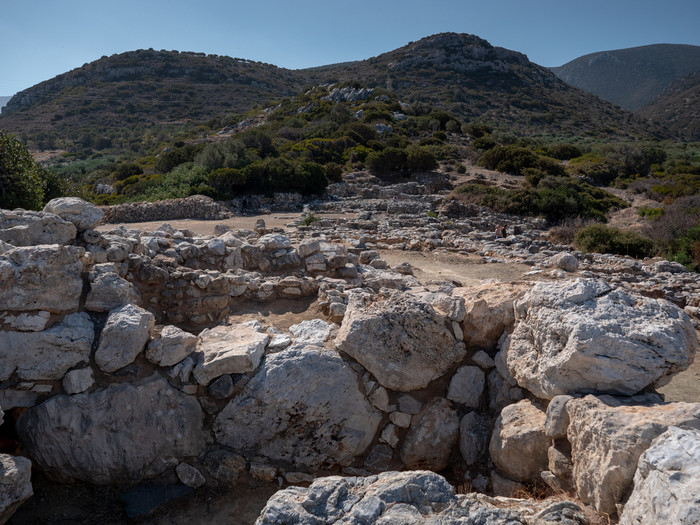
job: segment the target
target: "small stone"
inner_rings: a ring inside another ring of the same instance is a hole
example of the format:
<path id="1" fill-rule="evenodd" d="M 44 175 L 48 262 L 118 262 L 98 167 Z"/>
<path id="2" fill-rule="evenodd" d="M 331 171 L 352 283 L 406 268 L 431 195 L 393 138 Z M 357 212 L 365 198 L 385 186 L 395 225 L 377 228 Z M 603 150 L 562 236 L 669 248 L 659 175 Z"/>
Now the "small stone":
<path id="1" fill-rule="evenodd" d="M 250 474 L 256 479 L 264 481 L 271 481 L 275 479 L 277 475 L 277 468 L 270 465 L 257 462 L 251 462 L 250 467 Z"/>
<path id="2" fill-rule="evenodd" d="M 566 438 L 569 421 L 569 416 L 565 405 L 574 397 L 567 395 L 558 395 L 551 400 L 547 408 L 545 423 L 545 432 L 546 436 L 555 439 Z"/>
<path id="3" fill-rule="evenodd" d="M 177 475 L 181 482 L 185 485 L 193 488 L 197 488 L 205 484 L 206 481 L 202 473 L 196 468 L 183 461 L 176 468 Z"/>
<path id="4" fill-rule="evenodd" d="M 406 393 L 398 398 L 398 402 L 399 408 L 402 412 L 413 415 L 417 414 L 421 411 L 422 403 Z"/>
<path id="5" fill-rule="evenodd" d="M 396 427 L 390 423 L 384 428 L 381 434 L 380 439 L 381 442 L 386 443 L 394 449 L 398 443 L 399 439 L 396 431 Z"/>
<path id="6" fill-rule="evenodd" d="M 91 368 L 85 368 L 81 369 L 73 370 L 67 372 L 63 380 L 63 387 L 67 394 L 76 394 L 84 392 L 91 388 L 95 381 L 93 372 Z"/>
<path id="7" fill-rule="evenodd" d="M 219 377 L 210 384 L 208 388 L 209 395 L 216 399 L 222 400 L 231 396 L 234 391 L 233 381 L 230 375 L 227 374 Z"/>
<path id="8" fill-rule="evenodd" d="M 408 428 L 410 425 L 412 417 L 411 414 L 406 413 L 397 411 L 391 413 L 389 417 L 392 423 L 394 423 L 397 427 L 404 428 Z"/>
<path id="9" fill-rule="evenodd" d="M 447 396 L 448 399 L 472 408 L 478 408 L 482 393 L 484 389 L 485 379 L 484 373 L 480 368 L 471 366 L 463 366 L 457 370 L 450 383 Z"/>
<path id="10" fill-rule="evenodd" d="M 487 370 L 495 367 L 495 362 L 486 352 L 482 350 L 478 350 L 472 357 L 472 361 L 483 369 Z"/>
<path id="11" fill-rule="evenodd" d="M 388 410 L 389 400 L 388 394 L 386 389 L 380 386 L 374 390 L 369 397 L 369 401 L 377 408 L 382 411 L 386 412 Z"/>

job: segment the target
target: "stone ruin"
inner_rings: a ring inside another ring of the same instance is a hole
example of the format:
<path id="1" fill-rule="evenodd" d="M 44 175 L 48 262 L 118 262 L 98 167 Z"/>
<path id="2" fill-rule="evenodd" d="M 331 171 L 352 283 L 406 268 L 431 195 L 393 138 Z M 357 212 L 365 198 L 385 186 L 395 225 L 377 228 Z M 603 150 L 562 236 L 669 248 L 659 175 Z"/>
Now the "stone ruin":
<path id="1" fill-rule="evenodd" d="M 323 220 L 289 234 L 269 230 L 260 221 L 254 232 L 218 227 L 213 237 L 200 236 L 164 225 L 156 231 L 95 230 L 103 212 L 76 198 L 53 200 L 43 212 L 0 210 L 0 407 L 17 437 L 9 453 L 0 454 L 0 523 L 32 495 L 31 469 L 57 481 L 121 486 L 174 477 L 187 487 L 236 485 L 255 479 L 288 486 L 271 497 L 257 523 L 590 523 L 585 508 L 620 517 L 620 523 L 696 523 L 700 518 L 696 489 L 700 484 L 700 403 L 667 403 L 653 390 L 690 365 L 698 348 L 691 296 L 672 285 L 665 301 L 663 287 L 638 291 L 662 273 L 683 273 L 662 261 L 642 266 L 612 258 L 602 268 L 598 258 L 564 252 L 536 238 L 536 228 L 521 228 L 508 242 L 494 240 L 484 228 L 465 235 L 454 222 L 435 235 L 431 217 L 372 220 L 372 214 L 338 223 Z M 460 286 L 456 283 L 419 284 L 408 264 L 389 269 L 372 247 L 401 244 L 401 249 L 433 250 L 450 246 L 495 258 L 507 246 L 511 257 L 537 257 L 553 268 L 548 275 L 534 270 L 532 280 Z M 316 302 L 324 316 L 280 330 L 257 321 L 239 322 L 229 313 L 237 307 L 281 300 Z M 544 491 L 567 496 L 553 500 L 522 497 Z M 461 495 L 439 474 L 473 491 Z"/>

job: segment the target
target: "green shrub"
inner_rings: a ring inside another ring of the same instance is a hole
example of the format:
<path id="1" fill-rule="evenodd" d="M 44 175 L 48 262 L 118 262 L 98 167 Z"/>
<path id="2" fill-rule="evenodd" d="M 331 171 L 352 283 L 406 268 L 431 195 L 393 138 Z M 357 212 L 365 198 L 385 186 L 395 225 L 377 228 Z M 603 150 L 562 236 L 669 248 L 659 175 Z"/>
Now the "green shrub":
<path id="1" fill-rule="evenodd" d="M 113 173 L 113 177 L 115 181 L 121 181 L 126 179 L 135 175 L 139 175 L 143 173 L 143 169 L 139 165 L 132 162 L 125 162 L 117 165 Z"/>
<path id="2" fill-rule="evenodd" d="M 682 235 L 674 239 L 671 244 L 668 255 L 668 259 L 674 261 L 678 262 L 686 266 L 689 270 L 697 272 L 700 271 L 700 221 L 697 224 L 689 229 Z"/>
<path id="3" fill-rule="evenodd" d="M 546 150 L 546 154 L 551 157 L 561 160 L 569 160 L 573 158 L 579 157 L 583 154 L 580 149 L 570 144 L 556 144 L 549 146 Z"/>
<path id="4" fill-rule="evenodd" d="M 576 234 L 574 241 L 575 246 L 582 251 L 623 255 L 639 258 L 648 257 L 654 255 L 654 246 L 653 241 L 634 232 L 619 229 L 600 224 L 594 224 L 580 229 Z"/>
<path id="5" fill-rule="evenodd" d="M 372 172 L 380 175 L 393 173 L 407 169 L 407 161 L 408 155 L 405 149 L 390 147 L 378 152 L 372 152 L 367 157 L 367 165 Z"/>
<path id="6" fill-rule="evenodd" d="M 664 212 L 663 208 L 652 208 L 644 206 L 638 210 L 638 214 L 640 217 L 644 217 L 651 220 L 655 220 L 660 218 L 663 216 Z"/>
<path id="7" fill-rule="evenodd" d="M 63 181 L 55 174 L 45 169 L 35 162 L 30 153 L 22 143 L 12 135 L 0 131 L 0 208 L 7 209 L 22 208 L 30 210 L 39 210 L 50 198 L 61 196 L 64 186 Z"/>
<path id="8" fill-rule="evenodd" d="M 413 145 L 407 148 L 407 154 L 406 163 L 409 170 L 413 171 L 424 172 L 433 170 L 438 167 L 438 163 L 435 157 L 428 149 Z"/>

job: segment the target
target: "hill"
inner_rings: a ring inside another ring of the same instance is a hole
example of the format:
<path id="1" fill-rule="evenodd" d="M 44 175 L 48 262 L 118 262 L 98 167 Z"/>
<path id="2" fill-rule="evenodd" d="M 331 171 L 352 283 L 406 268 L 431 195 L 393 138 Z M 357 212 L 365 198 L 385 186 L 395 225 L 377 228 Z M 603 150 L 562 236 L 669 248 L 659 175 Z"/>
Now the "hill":
<path id="1" fill-rule="evenodd" d="M 639 108 L 649 103 L 676 80 L 700 69 L 700 46 L 668 44 L 658 44 L 625 49 L 597 52 L 580 57 L 562 66 L 550 68 L 559 78 L 570 84 L 631 111 Z"/>
<path id="2" fill-rule="evenodd" d="M 610 138 L 650 138 L 648 123 L 560 80 L 548 70 L 531 62 L 523 54 L 494 46 L 474 35 L 447 33 L 425 38 L 393 51 L 366 60 L 293 71 L 242 59 L 188 52 L 141 50 L 105 57 L 23 91 L 14 96 L 0 116 L 0 129 L 20 134 L 35 149 L 70 149 L 124 151 L 153 147 L 177 133 L 192 132 L 196 125 L 205 123 L 212 130 L 234 123 L 250 110 L 307 91 L 309 86 L 343 82 L 383 88 L 410 104 L 423 103 L 434 108 L 444 109 L 468 121 L 476 120 L 502 129 L 530 135 L 603 136 Z"/>
<path id="3" fill-rule="evenodd" d="M 476 120 L 519 133 L 533 135 L 588 135 L 636 137 L 649 135 L 648 123 L 563 82 L 547 69 L 529 61 L 526 55 L 492 45 L 477 36 L 464 34 L 444 33 L 425 38 L 393 51 L 363 61 L 316 69 L 330 74 L 340 80 L 354 79 L 372 87 L 380 86 L 392 90 L 409 103 L 424 102 L 447 110 L 467 120 Z"/>
<path id="4" fill-rule="evenodd" d="M 0 96 L 0 108 L 4 107 L 12 97 L 10 96 Z"/>
<path id="5" fill-rule="evenodd" d="M 678 80 L 665 89 L 661 94 L 650 103 L 638 109 L 637 113 L 652 120 L 662 123 L 684 140 L 695 141 L 700 141 L 700 70 Z"/>

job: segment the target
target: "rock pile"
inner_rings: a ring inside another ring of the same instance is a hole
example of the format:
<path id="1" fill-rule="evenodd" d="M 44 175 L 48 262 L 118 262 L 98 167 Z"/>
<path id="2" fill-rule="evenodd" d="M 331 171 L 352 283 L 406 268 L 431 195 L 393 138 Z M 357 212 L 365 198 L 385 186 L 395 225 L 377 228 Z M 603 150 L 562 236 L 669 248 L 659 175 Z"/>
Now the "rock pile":
<path id="1" fill-rule="evenodd" d="M 472 494 L 456 496 L 444 478 L 425 470 L 450 472 L 453 481 L 504 497 L 526 492 L 542 482 L 598 510 L 634 522 L 638 516 L 693 516 L 693 497 L 687 494 L 700 480 L 698 469 L 677 450 L 700 448 L 700 403 L 665 403 L 652 389 L 691 364 L 699 345 L 689 316 L 672 302 L 640 294 L 625 272 L 604 274 L 592 258 L 555 249 L 530 228 L 501 240 L 476 225 L 485 218 L 465 218 L 461 227 L 427 216 L 363 215 L 341 222 L 323 220 L 290 232 L 270 231 L 261 223 L 255 232 L 218 228 L 216 237 L 197 236 L 165 225 L 150 233 L 118 228 L 102 233 L 94 229 L 99 209 L 74 201 L 51 205 L 56 213 L 0 212 L 0 344 L 0 408 L 16 415 L 20 449 L 36 469 L 57 480 L 114 484 L 175 475 L 187 486 L 245 483 L 250 477 L 294 485 L 314 481 L 309 488 L 291 487 L 273 497 L 258 523 L 322 523 L 337 520 L 387 523 L 460 522 L 464 519 L 497 523 L 586 523 L 580 507 L 570 502 L 533 502 Z M 529 261 L 541 282 L 421 285 L 406 267 L 393 272 L 375 249 L 389 246 L 410 250 L 454 250 Z M 228 316 L 235 304 L 316 297 L 329 318 L 310 320 L 281 331 L 256 321 L 242 323 Z M 9 513 L 30 493 L 19 470 L 28 468 L 28 460 L 10 456 L 2 478 L 16 493 L 5 507 Z M 667 273 L 697 283 L 672 265 L 629 263 L 624 266 L 645 279 Z M 659 501 L 677 500 L 675 506 L 644 507 L 651 490 Z M 693 287 L 668 290 L 690 305 Z M 674 493 L 661 497 L 658 486 Z"/>

